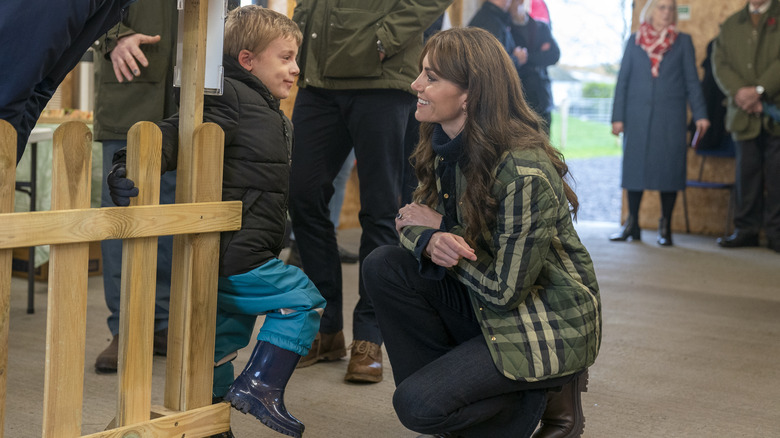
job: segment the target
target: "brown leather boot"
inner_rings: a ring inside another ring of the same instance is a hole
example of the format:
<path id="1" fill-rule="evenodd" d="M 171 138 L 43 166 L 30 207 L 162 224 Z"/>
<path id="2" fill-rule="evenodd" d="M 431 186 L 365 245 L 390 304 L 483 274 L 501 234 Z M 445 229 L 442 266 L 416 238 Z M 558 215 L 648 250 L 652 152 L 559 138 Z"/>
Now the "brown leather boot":
<path id="1" fill-rule="evenodd" d="M 118 335 L 115 335 L 108 347 L 100 353 L 95 362 L 95 369 L 96 373 L 101 374 L 116 373 L 118 365 Z"/>
<path id="2" fill-rule="evenodd" d="M 333 361 L 343 359 L 346 355 L 346 351 L 343 330 L 332 334 L 322 333 L 317 333 L 316 337 L 308 354 L 300 360 L 296 368 L 303 368 L 314 364 L 320 361 Z"/>
<path id="3" fill-rule="evenodd" d="M 588 371 L 586 370 L 561 388 L 559 392 L 551 391 L 547 392 L 547 405 L 542 416 L 540 428 L 533 434 L 531 438 L 580 438 L 584 430 L 585 421 L 582 409 L 581 392 L 587 392 Z"/>
<path id="4" fill-rule="evenodd" d="M 368 341 L 358 340 L 354 340 L 351 345 L 351 355 L 347 370 L 345 377 L 345 381 L 365 383 L 376 383 L 381 381 L 383 377 L 382 353 L 379 345 Z"/>

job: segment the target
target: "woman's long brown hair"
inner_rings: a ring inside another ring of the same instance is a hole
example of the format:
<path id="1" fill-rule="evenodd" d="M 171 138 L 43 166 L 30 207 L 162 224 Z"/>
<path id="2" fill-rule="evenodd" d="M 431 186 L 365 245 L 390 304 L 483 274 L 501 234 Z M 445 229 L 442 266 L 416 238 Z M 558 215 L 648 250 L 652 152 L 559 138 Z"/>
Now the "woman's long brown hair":
<path id="1" fill-rule="evenodd" d="M 450 81 L 467 91 L 467 118 L 463 131 L 464 159 L 461 170 L 469 183 L 460 201 L 466 240 L 473 245 L 482 231 L 495 224 L 498 202 L 490 193 L 495 177 L 493 173 L 505 151 L 514 149 L 537 148 L 544 150 L 562 178 L 569 173 L 562 154 L 550 144 L 539 117 L 525 102 L 518 74 L 506 51 L 489 32 L 476 28 L 455 28 L 440 32 L 429 39 L 420 56 L 420 67 L 422 71 L 422 60 L 427 55 L 430 66 L 439 77 Z M 420 141 L 411 158 L 420 185 L 414 192 L 414 200 L 435 207 L 438 201 L 434 168 L 435 156 L 431 142 L 434 124 L 422 122 L 420 130 Z M 564 180 L 564 189 L 572 214 L 576 217 L 578 202 L 576 194 Z"/>

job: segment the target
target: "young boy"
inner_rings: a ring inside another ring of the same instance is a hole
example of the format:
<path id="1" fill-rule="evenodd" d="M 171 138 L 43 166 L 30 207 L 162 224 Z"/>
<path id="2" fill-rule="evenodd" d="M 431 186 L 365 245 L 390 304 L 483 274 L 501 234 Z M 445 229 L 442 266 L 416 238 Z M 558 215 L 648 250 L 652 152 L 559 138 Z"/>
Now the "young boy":
<path id="1" fill-rule="evenodd" d="M 203 120 L 217 124 L 225 131 L 224 169 L 222 199 L 243 201 L 242 225 L 240 230 L 221 234 L 214 379 L 213 394 L 216 400 L 223 398 L 243 412 L 252 414 L 267 426 L 283 434 L 300 438 L 305 426 L 286 411 L 283 400 L 284 389 L 300 358 L 307 354 L 317 332 L 325 301 L 314 285 L 302 271 L 279 260 L 285 230 L 292 133 L 291 121 L 279 109 L 279 100 L 287 98 L 299 72 L 295 57 L 303 37 L 297 25 L 285 16 L 271 10 L 252 5 L 232 10 L 226 19 L 223 63 L 225 78 L 223 96 L 205 96 Z M 126 178 L 124 150 L 114 156 L 114 166 L 107 179 L 114 202 L 118 205 L 128 205 L 130 196 L 138 195 L 134 183 Z M 162 169 L 167 172 L 176 168 L 178 145 L 178 114 L 158 123 L 163 135 Z M 238 350 L 248 345 L 256 319 L 261 314 L 266 315 L 255 348 L 244 370 L 235 380 L 232 363 Z"/>

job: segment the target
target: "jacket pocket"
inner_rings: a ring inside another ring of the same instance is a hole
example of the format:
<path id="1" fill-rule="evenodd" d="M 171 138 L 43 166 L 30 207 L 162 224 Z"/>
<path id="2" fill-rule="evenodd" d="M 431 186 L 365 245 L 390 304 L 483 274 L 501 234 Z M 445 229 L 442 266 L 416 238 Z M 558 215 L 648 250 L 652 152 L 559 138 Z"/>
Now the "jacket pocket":
<path id="1" fill-rule="evenodd" d="M 330 78 L 368 78 L 382 76 L 382 67 L 377 50 L 375 26 L 383 16 L 383 13 L 363 10 L 342 8 L 333 8 L 327 23 L 328 35 L 326 57 L 323 67 L 323 76 Z"/>

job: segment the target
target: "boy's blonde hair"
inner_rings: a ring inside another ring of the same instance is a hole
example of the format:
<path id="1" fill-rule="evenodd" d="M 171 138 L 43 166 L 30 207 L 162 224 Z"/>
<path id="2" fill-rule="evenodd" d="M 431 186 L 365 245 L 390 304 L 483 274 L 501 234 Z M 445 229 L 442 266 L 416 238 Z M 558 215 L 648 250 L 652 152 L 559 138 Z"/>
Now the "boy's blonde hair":
<path id="1" fill-rule="evenodd" d="M 234 58 L 238 58 L 239 51 L 246 49 L 254 53 L 260 53 L 273 41 L 279 38 L 289 38 L 295 41 L 299 47 L 302 42 L 302 34 L 296 23 L 283 14 L 257 5 L 247 5 L 233 10 L 229 13 L 225 23 L 223 52 Z"/>

